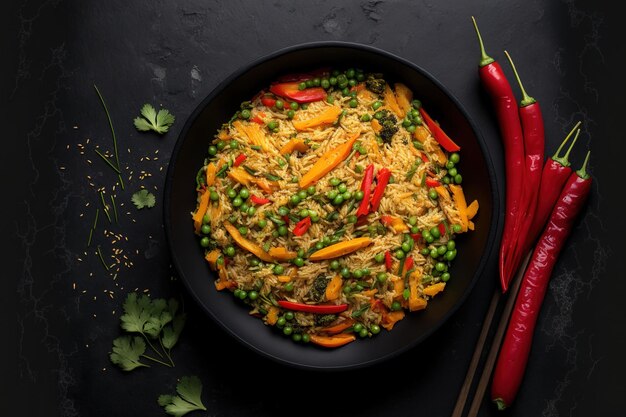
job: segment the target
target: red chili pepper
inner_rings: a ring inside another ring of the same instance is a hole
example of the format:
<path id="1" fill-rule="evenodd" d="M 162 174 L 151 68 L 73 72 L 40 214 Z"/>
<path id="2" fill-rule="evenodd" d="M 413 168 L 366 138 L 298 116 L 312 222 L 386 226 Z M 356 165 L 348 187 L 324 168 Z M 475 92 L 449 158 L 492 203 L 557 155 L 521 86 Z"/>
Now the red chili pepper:
<path id="1" fill-rule="evenodd" d="M 348 309 L 348 304 L 315 305 L 307 304 L 281 300 L 277 303 L 282 307 L 289 310 L 305 312 L 323 314 L 333 314 L 342 312 Z"/>
<path id="2" fill-rule="evenodd" d="M 371 192 L 371 188 L 373 180 L 374 165 L 370 163 L 367 167 L 364 174 L 364 177 L 361 184 L 361 188 L 360 188 L 363 193 L 363 198 L 356 213 L 357 217 L 359 217 L 367 215 L 369 211 L 369 203 Z"/>
<path id="3" fill-rule="evenodd" d="M 326 92 L 323 88 L 319 87 L 307 88 L 303 90 L 298 89 L 299 82 L 292 82 L 288 83 L 271 84 L 270 88 L 270 92 L 281 97 L 290 99 L 299 103 L 306 103 L 324 100 L 326 97 Z"/>
<path id="4" fill-rule="evenodd" d="M 311 218 L 308 216 L 298 222 L 295 226 L 293 232 L 294 235 L 299 236 L 303 235 L 308 230 L 311 225 Z"/>
<path id="5" fill-rule="evenodd" d="M 424 163 L 428 163 L 429 162 L 429 158 L 428 157 L 425 153 L 421 153 L 420 158 L 421 156 L 421 158 Z"/>
<path id="6" fill-rule="evenodd" d="M 267 204 L 271 202 L 269 199 L 261 197 L 255 195 L 251 195 L 253 196 L 250 196 L 250 201 L 257 205 L 262 205 Z"/>
<path id="7" fill-rule="evenodd" d="M 526 233 L 521 235 L 519 245 L 516 249 L 512 263 L 512 271 L 516 270 L 524 257 L 528 252 L 541 232 L 546 223 L 564 185 L 572 171 L 570 167 L 569 155 L 578 138 L 580 131 L 579 127 L 581 123 L 578 122 L 563 141 L 553 156 L 546 161 L 542 171 L 534 215 L 528 224 L 522 225 L 521 234 L 526 229 Z M 564 156 L 560 157 L 558 156 L 564 146 L 574 132 L 576 130 L 576 134 Z"/>
<path id="8" fill-rule="evenodd" d="M 386 269 L 387 271 L 391 271 L 392 267 L 392 259 L 390 251 L 386 251 L 385 254 L 385 263 Z"/>
<path id="9" fill-rule="evenodd" d="M 419 111 L 426 124 L 428 128 L 432 133 L 437 142 L 448 152 L 456 152 L 460 150 L 460 148 L 441 128 L 428 114 L 421 106 Z"/>
<path id="10" fill-rule="evenodd" d="M 491 398 L 501 410 L 511 405 L 515 398 L 523 378 L 531 347 L 535 327 L 555 263 L 570 233 L 577 216 L 579 215 L 590 192 L 592 180 L 585 170 L 589 157 L 588 153 L 582 168 L 578 171 L 570 175 L 551 213 L 550 219 L 539 240 L 523 279 L 495 366 L 491 392 Z"/>
<path id="11" fill-rule="evenodd" d="M 404 274 L 412 269 L 414 264 L 414 260 L 413 260 L 412 256 L 408 256 L 410 257 L 407 257 L 403 268 L 402 275 L 404 275 Z"/>
<path id="12" fill-rule="evenodd" d="M 261 102 L 264 106 L 269 107 L 274 107 L 274 106 L 276 103 L 276 99 L 273 98 L 268 96 L 264 96 L 261 98 Z"/>
<path id="13" fill-rule="evenodd" d="M 480 45 L 481 57 L 479 64 L 479 76 L 484 87 L 491 98 L 495 109 L 504 147 L 506 187 L 505 216 L 505 225 L 500 245 L 499 262 L 500 281 L 503 292 L 508 288 L 508 283 L 505 278 L 505 270 L 504 265 L 513 244 L 513 234 L 517 217 L 519 214 L 523 188 L 525 160 L 523 136 L 516 99 L 511 87 L 500 65 L 487 55 L 475 19 L 472 17 Z"/>
<path id="14" fill-rule="evenodd" d="M 247 156 L 244 154 L 239 154 L 235 159 L 233 163 L 234 166 L 237 167 L 246 160 Z"/>
<path id="15" fill-rule="evenodd" d="M 385 189 L 391 176 L 391 172 L 388 168 L 383 168 L 378 171 L 377 177 L 377 184 L 375 189 L 372 195 L 371 203 L 371 212 L 377 211 L 381 200 L 383 196 Z"/>
<path id="16" fill-rule="evenodd" d="M 438 226 L 439 231 L 441 235 L 441 236 L 445 236 L 447 232 L 447 230 L 445 225 L 442 221 Z"/>
<path id="17" fill-rule="evenodd" d="M 504 271 L 504 291 L 508 290 L 508 285 L 523 259 L 522 246 L 535 214 L 543 167 L 545 140 L 543 117 L 539 103 L 532 97 L 527 95 L 515 66 L 509 54 L 505 52 L 519 85 L 523 97 L 519 103 L 519 113 L 524 139 L 525 161 L 525 178 L 523 184 L 522 198 L 519 212 L 511 240 L 512 250 L 508 251 L 508 256 L 505 260 Z"/>
<path id="18" fill-rule="evenodd" d="M 428 187 L 436 187 L 441 186 L 441 183 L 438 181 L 434 179 L 430 178 L 426 178 L 425 183 Z"/>

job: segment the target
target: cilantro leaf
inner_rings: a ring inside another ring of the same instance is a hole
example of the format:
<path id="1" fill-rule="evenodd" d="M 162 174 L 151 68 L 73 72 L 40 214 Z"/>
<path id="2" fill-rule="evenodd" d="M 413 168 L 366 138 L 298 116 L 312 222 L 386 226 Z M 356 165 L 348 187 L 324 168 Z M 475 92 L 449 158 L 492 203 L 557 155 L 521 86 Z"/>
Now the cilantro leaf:
<path id="1" fill-rule="evenodd" d="M 150 318 L 152 307 L 150 299 L 147 295 L 142 295 L 139 299 L 136 292 L 128 294 L 128 295 L 123 305 L 124 314 L 120 317 L 121 323 L 121 327 L 128 332 L 140 333 L 144 333 L 144 327 Z"/>
<path id="2" fill-rule="evenodd" d="M 161 109 L 157 112 L 153 106 L 147 103 L 141 108 L 141 115 L 144 117 L 138 117 L 134 119 L 134 126 L 140 131 L 145 131 L 152 130 L 160 134 L 166 133 L 174 122 L 175 118 L 167 109 Z"/>
<path id="3" fill-rule="evenodd" d="M 201 398 L 202 388 L 202 384 L 200 380 L 197 376 L 183 376 L 176 386 L 177 395 L 160 395 L 157 403 L 165 409 L 166 413 L 176 417 L 180 417 L 192 411 L 199 410 L 206 410 L 206 408 L 203 404 Z"/>
<path id="4" fill-rule="evenodd" d="M 133 194 L 131 198 L 132 202 L 139 210 L 145 207 L 150 208 L 154 207 L 156 200 L 155 196 L 146 189 L 141 189 Z"/>
<path id="5" fill-rule="evenodd" d="M 130 371 L 138 367 L 148 367 L 150 366 L 139 361 L 146 349 L 145 341 L 140 337 L 136 335 L 133 339 L 129 336 L 124 336 L 118 338 L 113 341 L 112 353 L 110 355 L 110 359 L 112 363 L 117 365 L 125 371 Z"/>
<path id="6" fill-rule="evenodd" d="M 167 306 L 167 302 L 163 299 L 157 299 L 152 301 L 152 307 L 150 313 L 150 317 L 144 326 L 144 332 L 153 338 L 157 338 L 161 332 L 164 326 L 171 322 L 173 318 L 169 311 L 166 311 Z"/>
<path id="7" fill-rule="evenodd" d="M 184 313 L 176 316 L 174 318 L 171 325 L 165 326 L 163 329 L 163 333 L 161 338 L 164 348 L 171 349 L 178 341 L 186 320 L 186 316 Z"/>

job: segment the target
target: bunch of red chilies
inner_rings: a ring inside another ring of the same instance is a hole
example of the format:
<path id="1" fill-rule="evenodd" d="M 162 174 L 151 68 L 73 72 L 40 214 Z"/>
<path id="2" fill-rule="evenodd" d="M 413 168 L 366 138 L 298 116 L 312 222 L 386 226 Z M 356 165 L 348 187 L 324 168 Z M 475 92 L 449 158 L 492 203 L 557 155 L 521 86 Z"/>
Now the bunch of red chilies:
<path id="1" fill-rule="evenodd" d="M 511 57 L 506 53 L 520 87 L 522 98 L 518 105 L 511 87 L 500 65 L 486 54 L 476 22 L 472 17 L 480 45 L 481 57 L 479 65 L 479 77 L 484 88 L 492 100 L 496 112 L 504 148 L 506 184 L 505 221 L 499 256 L 499 272 L 502 290 L 506 292 L 515 273 L 530 250 L 535 245 L 528 265 L 522 279 L 521 285 L 495 366 L 491 389 L 491 398 L 500 410 L 511 405 L 521 385 L 530 351 L 535 326 L 554 266 L 577 217 L 582 210 L 591 188 L 591 179 L 586 170 L 589 157 L 589 151 L 580 170 L 573 172 L 567 159 L 580 131 L 578 122 L 567 136 L 554 155 L 544 163 L 544 126 L 539 103 L 525 92 Z M 575 131 L 575 136 L 565 155 L 560 156 L 562 149 Z"/>

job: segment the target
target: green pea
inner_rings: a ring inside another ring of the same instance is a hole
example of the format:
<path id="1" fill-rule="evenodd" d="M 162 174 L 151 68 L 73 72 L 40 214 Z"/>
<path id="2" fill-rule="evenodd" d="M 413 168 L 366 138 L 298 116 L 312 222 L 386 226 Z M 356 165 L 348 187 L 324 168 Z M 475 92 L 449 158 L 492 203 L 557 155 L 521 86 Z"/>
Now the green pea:
<path id="1" fill-rule="evenodd" d="M 294 286 L 293 282 L 289 282 L 285 284 L 284 289 L 285 291 L 289 292 L 293 291 L 294 287 Z"/>
<path id="2" fill-rule="evenodd" d="M 346 77 L 349 79 L 351 79 L 355 78 L 356 72 L 353 68 L 349 68 L 351 69 L 346 70 Z"/>
<path id="3" fill-rule="evenodd" d="M 321 84 L 321 79 L 317 77 L 312 80 L 312 82 L 314 87 L 319 87 Z"/>
<path id="4" fill-rule="evenodd" d="M 334 97 L 332 95 L 328 95 L 326 100 L 329 104 L 333 104 L 334 102 Z"/>
<path id="5" fill-rule="evenodd" d="M 307 86 L 306 82 L 300 82 L 298 85 L 298 89 L 301 90 L 303 90 L 307 88 Z"/>
<path id="6" fill-rule="evenodd" d="M 280 236 L 286 236 L 288 232 L 288 230 L 287 226 L 283 225 L 280 225 L 278 229 L 278 232 Z"/>
<path id="7" fill-rule="evenodd" d="M 233 292 L 233 296 L 237 298 L 239 298 L 239 297 L 241 290 L 237 288 Z"/>
<path id="8" fill-rule="evenodd" d="M 319 221 L 320 219 L 319 215 L 316 211 L 310 210 L 309 211 L 309 217 L 310 217 L 312 222 L 315 223 Z"/>
<path id="9" fill-rule="evenodd" d="M 289 105 L 290 109 L 295 111 L 298 110 L 299 106 L 297 102 L 291 102 Z"/>
<path id="10" fill-rule="evenodd" d="M 253 216 L 256 212 L 256 208 L 254 206 L 250 206 L 247 211 L 247 213 L 249 216 Z"/>
<path id="11" fill-rule="evenodd" d="M 395 253 L 395 257 L 398 259 L 403 259 L 405 256 L 405 252 L 401 249 L 397 249 Z"/>
<path id="12" fill-rule="evenodd" d="M 357 291 L 361 291 L 365 288 L 362 285 L 358 284 L 355 286 L 355 290 Z"/>
<path id="13" fill-rule="evenodd" d="M 453 232 L 456 233 L 460 233 L 462 230 L 462 226 L 459 224 L 455 224 L 451 227 L 453 228 Z"/>
<path id="14" fill-rule="evenodd" d="M 348 88 L 347 86 L 342 89 L 342 93 L 344 96 L 348 96 L 350 95 L 350 91 L 349 86 Z"/>
<path id="15" fill-rule="evenodd" d="M 290 311 L 287 311 L 284 316 L 286 320 L 291 321 L 294 319 L 294 313 Z"/>
<path id="16" fill-rule="evenodd" d="M 343 267 L 340 272 L 340 275 L 345 278 L 348 278 L 350 275 L 350 271 L 348 267 Z"/>
<path id="17" fill-rule="evenodd" d="M 363 277 L 363 273 L 362 270 L 358 269 L 357 269 L 352 272 L 352 276 L 358 279 L 362 278 Z"/>
<path id="18" fill-rule="evenodd" d="M 456 184 L 461 184 L 462 182 L 462 178 L 461 174 L 457 174 L 454 178 L 455 185 Z"/>
<path id="19" fill-rule="evenodd" d="M 223 265 L 225 261 L 224 260 L 223 256 L 219 256 L 217 260 L 217 264 L 219 265 Z"/>
<path id="20" fill-rule="evenodd" d="M 205 234 L 209 234 L 211 232 L 211 228 L 209 224 L 203 224 L 201 227 L 201 233 L 207 235 Z"/>
<path id="21" fill-rule="evenodd" d="M 284 103 L 283 101 L 279 99 L 280 100 L 276 100 L 275 105 L 276 108 L 279 109 L 283 109 L 284 107 Z"/>
<path id="22" fill-rule="evenodd" d="M 237 195 L 237 193 L 234 189 L 230 188 L 227 190 L 227 194 L 230 199 L 234 199 Z"/>
<path id="23" fill-rule="evenodd" d="M 284 216 L 285 216 L 289 214 L 289 209 L 287 207 L 283 206 L 282 206 L 278 208 L 278 213 L 281 217 Z"/>
<path id="24" fill-rule="evenodd" d="M 371 116 L 370 115 L 366 113 L 367 114 L 363 114 L 360 118 L 361 121 L 364 122 L 369 122 L 371 120 Z"/>
<path id="25" fill-rule="evenodd" d="M 376 324 L 372 324 L 370 327 L 370 332 L 375 335 L 375 334 L 379 334 L 381 330 L 380 326 Z"/>
<path id="26" fill-rule="evenodd" d="M 296 265 L 298 267 L 302 267 L 304 265 L 304 261 L 302 257 L 296 257 L 293 261 L 294 265 Z"/>
<path id="27" fill-rule="evenodd" d="M 278 128 L 278 122 L 276 121 L 271 121 L 267 123 L 267 127 L 271 130 Z"/>
<path id="28" fill-rule="evenodd" d="M 437 251 L 439 255 L 444 255 L 447 251 L 447 247 L 444 245 L 437 247 Z"/>
<path id="29" fill-rule="evenodd" d="M 252 258 L 249 260 L 249 264 L 252 266 L 259 266 L 260 264 L 260 260 L 256 258 Z"/>
<path id="30" fill-rule="evenodd" d="M 444 258 L 448 261 L 452 261 L 456 256 L 457 252 L 456 248 L 445 253 L 445 257 Z"/>
<path id="31" fill-rule="evenodd" d="M 358 101 L 355 97 L 348 102 L 348 105 L 352 108 L 356 108 L 358 105 Z"/>
<path id="32" fill-rule="evenodd" d="M 439 229 L 438 227 L 434 227 L 430 229 L 430 234 L 436 239 L 440 238 L 441 234 Z"/>
<path id="33" fill-rule="evenodd" d="M 242 226 L 238 228 L 239 233 L 244 236 L 247 235 L 248 231 L 248 228 L 244 226 Z"/>
<path id="34" fill-rule="evenodd" d="M 311 196 L 315 194 L 316 190 L 315 186 L 313 185 L 312 185 L 308 187 L 306 191 L 308 195 L 310 195 Z"/>
<path id="35" fill-rule="evenodd" d="M 402 251 L 406 253 L 410 252 L 411 248 L 411 247 L 410 243 L 406 242 L 403 242 L 401 246 Z"/>
<path id="36" fill-rule="evenodd" d="M 332 86 L 336 85 L 338 81 L 336 77 L 334 76 L 333 76 L 329 78 L 329 84 Z"/>
<path id="37" fill-rule="evenodd" d="M 214 156 L 218 153 L 216 146 L 212 146 L 214 145 L 210 146 L 209 145 L 208 151 L 209 155 Z"/>
<path id="38" fill-rule="evenodd" d="M 364 197 L 364 192 L 360 190 L 354 194 L 355 201 L 361 201 Z"/>
<path id="39" fill-rule="evenodd" d="M 376 276 L 377 281 L 382 284 L 382 283 L 386 282 L 387 278 L 387 274 L 384 272 L 378 272 Z"/>
<path id="40" fill-rule="evenodd" d="M 301 339 L 303 343 L 309 343 L 310 341 L 310 335 L 308 334 L 303 334 Z"/>
<path id="41" fill-rule="evenodd" d="M 428 247 L 425 247 L 421 249 L 420 253 L 425 256 L 428 256 L 429 255 L 431 251 Z"/>
<path id="42" fill-rule="evenodd" d="M 434 259 L 436 259 L 439 255 L 437 248 L 432 248 L 430 251 L 430 256 Z"/>
<path id="43" fill-rule="evenodd" d="M 333 189 L 334 190 L 330 190 L 327 194 L 328 199 L 329 197 L 329 200 L 333 200 L 339 195 L 338 191 Z"/>
<path id="44" fill-rule="evenodd" d="M 307 88 L 310 88 L 314 86 L 314 83 L 313 79 L 310 79 L 305 81 L 305 84 Z"/>
<path id="45" fill-rule="evenodd" d="M 250 110 L 246 109 L 245 109 L 241 111 L 241 115 L 243 119 L 249 119 L 251 117 L 251 113 Z"/>
<path id="46" fill-rule="evenodd" d="M 201 238 L 200 243 L 201 247 L 207 248 L 210 244 L 210 240 L 207 236 Z"/>
<path id="47" fill-rule="evenodd" d="M 339 269 L 340 266 L 339 261 L 335 260 L 334 260 L 332 261 L 331 261 L 329 266 L 331 270 L 335 270 Z"/>
<path id="48" fill-rule="evenodd" d="M 363 328 L 362 330 L 358 332 L 359 336 L 359 337 L 364 338 L 368 336 L 369 334 L 369 332 L 367 328 Z"/>
<path id="49" fill-rule="evenodd" d="M 305 254 L 305 253 L 304 249 L 301 248 L 297 250 L 297 256 L 301 258 L 304 258 Z"/>
<path id="50" fill-rule="evenodd" d="M 284 271 L 284 267 L 282 265 L 278 264 L 276 264 L 273 269 L 273 273 L 277 275 L 279 275 L 283 273 Z"/>
<path id="51" fill-rule="evenodd" d="M 304 218 L 309 216 L 309 212 L 308 209 L 302 209 L 298 214 L 300 218 Z"/>
<path id="52" fill-rule="evenodd" d="M 330 87 L 330 83 L 328 79 L 326 78 L 325 78 L 321 80 L 320 84 L 322 88 L 327 89 Z"/>
<path id="53" fill-rule="evenodd" d="M 406 128 L 412 125 L 412 124 L 411 120 L 407 119 L 404 119 L 402 123 L 402 126 Z"/>
<path id="54" fill-rule="evenodd" d="M 448 170 L 448 175 L 450 175 L 452 177 L 456 176 L 458 172 L 457 173 L 457 168 L 453 168 L 455 167 L 452 168 Z"/>
<path id="55" fill-rule="evenodd" d="M 402 309 L 401 303 L 398 301 L 393 301 L 393 302 L 391 306 L 391 310 L 393 311 L 397 311 Z"/>
<path id="56" fill-rule="evenodd" d="M 218 150 L 219 151 L 223 150 L 225 147 L 226 146 L 226 142 L 224 141 L 219 141 L 216 145 L 216 146 Z"/>
<path id="57" fill-rule="evenodd" d="M 290 197 L 290 204 L 294 205 L 294 206 L 299 204 L 301 200 L 299 196 L 300 195 L 295 194 Z"/>
<path id="58" fill-rule="evenodd" d="M 383 103 L 381 101 L 377 101 L 372 104 L 372 109 L 375 110 L 376 110 L 381 107 Z"/>
<path id="59" fill-rule="evenodd" d="M 374 118 L 378 120 L 382 119 L 384 115 L 383 114 L 383 113 L 379 111 L 374 114 Z"/>
<path id="60" fill-rule="evenodd" d="M 302 335 L 298 333 L 294 333 L 292 336 L 292 340 L 295 342 L 301 342 L 302 340 Z"/>
<path id="61" fill-rule="evenodd" d="M 351 290 L 352 291 L 350 286 L 344 286 L 342 290 L 344 294 L 350 294 Z"/>
<path id="62" fill-rule="evenodd" d="M 344 192 L 342 195 L 344 201 L 348 201 L 348 200 L 352 199 L 353 195 L 351 191 L 347 190 L 349 191 Z"/>
<path id="63" fill-rule="evenodd" d="M 262 229 L 266 227 L 267 223 L 267 220 L 263 219 L 260 219 L 257 223 L 258 227 Z"/>
<path id="64" fill-rule="evenodd" d="M 446 245 L 446 246 L 448 250 L 454 250 L 456 246 L 456 245 L 454 240 L 449 240 Z"/>
<path id="65" fill-rule="evenodd" d="M 435 266 L 435 269 L 440 272 L 443 272 L 447 268 L 445 264 L 442 262 L 437 262 Z"/>
<path id="66" fill-rule="evenodd" d="M 247 213 L 247 212 L 249 208 L 249 206 L 244 202 L 239 208 L 241 212 L 246 213 Z"/>
<path id="67" fill-rule="evenodd" d="M 241 198 L 239 197 L 235 197 L 232 202 L 232 203 L 234 207 L 238 207 L 242 205 L 243 202 Z"/>
<path id="68" fill-rule="evenodd" d="M 416 216 L 413 216 L 409 217 L 408 221 L 411 226 L 415 226 L 417 223 L 417 218 Z"/>
<path id="69" fill-rule="evenodd" d="M 279 317 L 277 321 L 276 322 L 276 326 L 280 328 L 283 328 L 286 324 L 286 319 L 283 317 Z"/>
<path id="70" fill-rule="evenodd" d="M 456 164 L 459 163 L 460 159 L 460 154 L 459 154 L 455 152 L 450 155 L 449 160 Z"/>
<path id="71" fill-rule="evenodd" d="M 412 226 L 410 229 L 411 233 L 414 234 L 418 234 L 420 231 L 418 226 Z"/>
<path id="72" fill-rule="evenodd" d="M 414 133 L 416 131 L 416 127 L 415 125 L 411 125 L 406 128 L 407 132 L 412 133 Z"/>
<path id="73" fill-rule="evenodd" d="M 435 200 L 438 198 L 438 194 L 435 189 L 431 189 L 430 191 L 429 189 L 428 195 L 430 199 Z"/>
<path id="74" fill-rule="evenodd" d="M 430 232 L 427 233 L 425 230 L 422 235 L 422 236 L 427 243 L 432 243 L 434 240 L 434 238 Z"/>
<path id="75" fill-rule="evenodd" d="M 231 140 L 229 145 L 231 149 L 237 149 L 239 145 L 239 143 L 235 140 Z"/>
<path id="76" fill-rule="evenodd" d="M 449 170 L 455 167 L 455 163 L 450 160 L 448 160 L 445 165 L 445 167 L 448 171 Z"/>
<path id="77" fill-rule="evenodd" d="M 278 232 L 278 230 L 273 230 L 272 232 L 272 236 L 275 238 L 279 237 Z"/>
<path id="78" fill-rule="evenodd" d="M 318 250 L 322 249 L 324 246 L 324 244 L 320 241 L 315 244 L 315 249 Z"/>
<path id="79" fill-rule="evenodd" d="M 342 182 L 337 178 L 331 178 L 329 181 L 330 185 L 335 187 L 339 185 Z"/>
<path id="80" fill-rule="evenodd" d="M 247 296 L 248 295 L 246 291 L 245 290 L 241 290 L 239 293 L 239 298 L 242 300 L 244 300 Z"/>
<path id="81" fill-rule="evenodd" d="M 340 185 L 339 183 L 338 189 L 339 193 L 344 193 L 347 189 L 347 187 L 345 183 L 341 183 Z"/>
<path id="82" fill-rule="evenodd" d="M 384 254 L 385 253 L 380 252 L 382 253 L 377 253 L 374 257 L 375 261 L 379 263 L 381 263 L 383 262 L 385 257 Z"/>
<path id="83" fill-rule="evenodd" d="M 233 257 L 235 254 L 235 248 L 232 246 L 227 246 L 224 251 L 225 255 L 231 257 Z"/>
<path id="84" fill-rule="evenodd" d="M 446 184 L 450 184 L 452 182 L 450 177 L 447 175 L 442 179 L 445 185 Z"/>
<path id="85" fill-rule="evenodd" d="M 288 110 L 287 112 L 287 116 L 289 119 L 293 119 L 295 115 L 295 111 L 293 110 Z"/>
<path id="86" fill-rule="evenodd" d="M 450 274 L 449 272 L 445 272 L 441 275 L 441 279 L 443 282 L 447 282 L 450 278 Z"/>
<path id="87" fill-rule="evenodd" d="M 343 203 L 344 199 L 345 198 L 341 195 L 338 195 L 333 199 L 332 204 L 335 205 L 339 205 Z"/>
<path id="88" fill-rule="evenodd" d="M 208 213 L 204 215 L 202 221 L 203 224 L 207 224 L 210 223 L 211 220 L 209 215 Z"/>
<path id="89" fill-rule="evenodd" d="M 353 330 L 355 333 L 359 333 L 364 327 L 361 323 L 357 323 L 353 325 Z"/>
<path id="90" fill-rule="evenodd" d="M 219 199 L 219 194 L 215 191 L 211 191 L 210 194 L 210 200 L 213 201 L 218 201 Z"/>
<path id="91" fill-rule="evenodd" d="M 351 215 L 347 216 L 347 222 L 350 223 L 355 223 L 359 220 L 358 219 L 356 215 Z"/>

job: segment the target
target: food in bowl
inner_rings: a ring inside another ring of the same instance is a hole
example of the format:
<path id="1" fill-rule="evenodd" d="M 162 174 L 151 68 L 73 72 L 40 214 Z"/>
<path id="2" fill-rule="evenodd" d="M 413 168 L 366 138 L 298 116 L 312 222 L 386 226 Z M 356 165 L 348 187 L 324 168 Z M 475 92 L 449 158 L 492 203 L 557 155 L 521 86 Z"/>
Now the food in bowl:
<path id="1" fill-rule="evenodd" d="M 473 217 L 478 213 L 478 201 L 466 204 L 459 167 L 460 148 L 428 114 L 409 88 L 401 83 L 388 83 L 381 74 L 349 70 L 323 70 L 283 76 L 242 106 L 208 143 L 208 155 L 196 178 L 197 206 L 191 217 L 208 265 L 217 272 L 216 290 L 227 290 L 250 307 L 250 313 L 297 342 L 309 342 L 326 347 L 336 347 L 392 329 L 408 313 L 426 309 L 430 299 L 443 291 L 451 277 L 448 271 L 457 253 L 454 236 L 474 229 Z"/>

